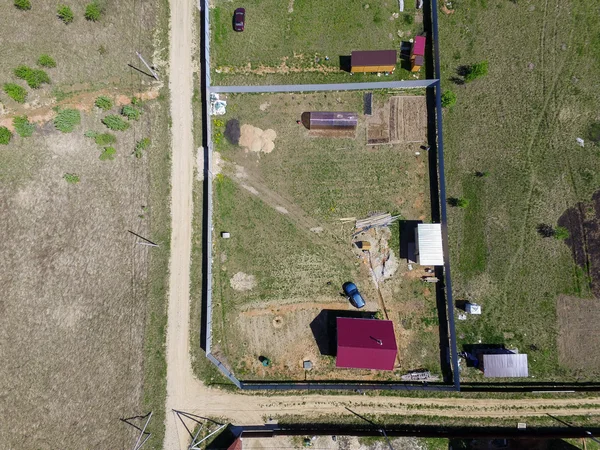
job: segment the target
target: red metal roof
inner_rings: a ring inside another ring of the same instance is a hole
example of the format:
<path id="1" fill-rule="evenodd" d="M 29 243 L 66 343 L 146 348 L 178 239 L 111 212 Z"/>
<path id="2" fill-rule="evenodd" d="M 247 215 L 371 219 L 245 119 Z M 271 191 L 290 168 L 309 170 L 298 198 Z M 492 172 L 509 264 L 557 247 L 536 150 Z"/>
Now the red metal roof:
<path id="1" fill-rule="evenodd" d="M 336 367 L 387 370 L 393 370 L 397 353 L 397 346 L 392 321 L 369 319 L 344 318 L 337 317 L 337 350 Z"/>
<path id="2" fill-rule="evenodd" d="M 228 448 L 228 450 L 243 450 L 242 441 L 240 438 L 237 438 Z"/>
<path id="3" fill-rule="evenodd" d="M 414 55 L 424 55 L 425 49 L 426 40 L 425 37 L 421 36 L 416 36 L 414 39 L 413 48 L 411 53 Z"/>
<path id="4" fill-rule="evenodd" d="M 397 54 L 396 50 L 375 50 L 371 51 L 351 51 L 351 66 L 395 66 L 397 61 Z"/>

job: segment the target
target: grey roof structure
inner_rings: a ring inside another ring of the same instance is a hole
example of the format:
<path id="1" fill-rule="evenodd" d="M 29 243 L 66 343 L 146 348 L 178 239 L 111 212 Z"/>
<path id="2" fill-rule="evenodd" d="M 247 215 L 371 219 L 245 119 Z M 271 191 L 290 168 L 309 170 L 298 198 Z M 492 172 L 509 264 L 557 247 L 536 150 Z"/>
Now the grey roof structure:
<path id="1" fill-rule="evenodd" d="M 444 265 L 444 258 L 442 241 L 441 224 L 417 224 L 417 246 L 418 264 L 426 266 L 439 266 Z"/>
<path id="2" fill-rule="evenodd" d="M 507 353 L 502 354 L 483 354 L 483 369 L 485 377 L 528 377 L 528 367 L 527 354 Z"/>

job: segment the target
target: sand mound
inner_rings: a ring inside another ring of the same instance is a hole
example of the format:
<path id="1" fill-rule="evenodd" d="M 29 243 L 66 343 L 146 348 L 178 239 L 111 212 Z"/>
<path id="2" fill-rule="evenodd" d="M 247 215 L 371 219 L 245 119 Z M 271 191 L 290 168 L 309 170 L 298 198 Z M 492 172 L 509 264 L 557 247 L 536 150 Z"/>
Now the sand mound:
<path id="1" fill-rule="evenodd" d="M 237 291 L 248 291 L 253 289 L 256 285 L 256 278 L 252 275 L 246 274 L 242 272 L 237 272 L 230 280 L 230 284 L 233 289 Z"/>
<path id="2" fill-rule="evenodd" d="M 256 152 L 270 153 L 274 148 L 274 141 L 277 135 L 275 131 L 271 129 L 264 130 L 244 123 L 241 128 L 241 136 L 239 141 L 239 145 L 246 148 L 251 151 Z"/>

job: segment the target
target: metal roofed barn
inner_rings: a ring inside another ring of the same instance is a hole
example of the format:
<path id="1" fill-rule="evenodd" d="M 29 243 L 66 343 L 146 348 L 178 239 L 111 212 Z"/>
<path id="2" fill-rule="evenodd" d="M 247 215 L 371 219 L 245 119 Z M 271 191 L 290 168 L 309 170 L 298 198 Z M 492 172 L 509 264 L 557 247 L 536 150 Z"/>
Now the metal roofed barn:
<path id="1" fill-rule="evenodd" d="M 483 367 L 484 377 L 528 377 L 528 363 L 527 354 L 520 354 L 510 352 L 512 353 L 492 354 L 483 354 Z"/>
<path id="2" fill-rule="evenodd" d="M 444 260 L 441 229 L 441 224 L 418 224 L 416 231 L 417 236 L 416 240 L 417 246 L 416 251 L 418 264 L 425 266 L 440 266 L 444 265 Z"/>
<path id="3" fill-rule="evenodd" d="M 392 72 L 395 68 L 397 60 L 397 54 L 396 50 L 377 50 L 375 51 L 352 51 L 351 56 L 351 72 Z"/>
<path id="4" fill-rule="evenodd" d="M 306 112 L 302 114 L 302 122 L 305 127 L 311 130 L 355 130 L 358 123 L 358 117 L 357 113 L 351 112 Z"/>
<path id="5" fill-rule="evenodd" d="M 341 368 L 373 369 L 382 370 L 394 370 L 397 353 L 397 345 L 392 321 L 337 317 L 337 350 L 336 367 Z"/>

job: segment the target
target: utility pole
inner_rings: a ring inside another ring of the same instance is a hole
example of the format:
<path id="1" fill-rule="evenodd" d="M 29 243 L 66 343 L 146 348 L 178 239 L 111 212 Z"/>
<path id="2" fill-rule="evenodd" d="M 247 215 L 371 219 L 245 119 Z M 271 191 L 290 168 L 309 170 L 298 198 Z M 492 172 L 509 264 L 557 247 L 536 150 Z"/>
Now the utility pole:
<path id="1" fill-rule="evenodd" d="M 136 51 L 136 54 L 143 63 L 152 74 L 154 78 L 158 81 L 159 81 L 158 75 L 157 74 L 144 59 L 140 53 Z"/>
<path id="2" fill-rule="evenodd" d="M 378 427 L 377 431 L 382 434 L 385 438 L 387 442 L 388 446 L 390 450 L 394 450 L 394 449 L 388 436 L 383 427 L 379 427 L 378 425 L 357 413 L 353 411 L 350 408 L 346 407 L 344 408 L 363 420 L 372 425 L 376 427 Z"/>

